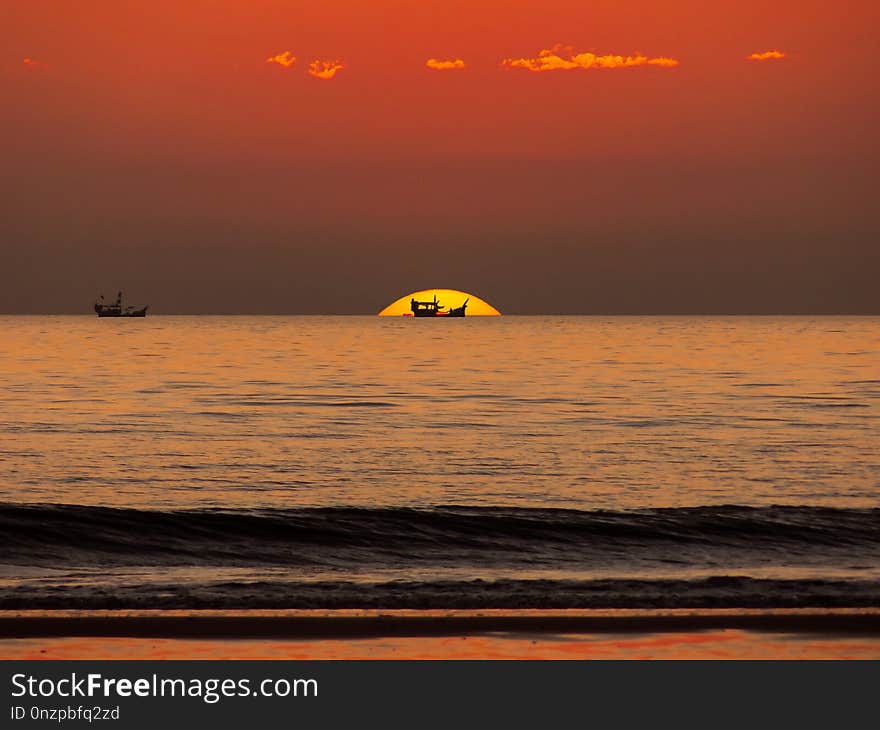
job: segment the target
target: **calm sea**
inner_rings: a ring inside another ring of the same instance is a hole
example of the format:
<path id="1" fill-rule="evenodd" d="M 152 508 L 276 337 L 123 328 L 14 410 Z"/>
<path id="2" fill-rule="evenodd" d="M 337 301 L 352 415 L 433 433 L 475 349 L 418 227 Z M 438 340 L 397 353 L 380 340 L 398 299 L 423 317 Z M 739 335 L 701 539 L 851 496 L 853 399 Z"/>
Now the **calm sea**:
<path id="1" fill-rule="evenodd" d="M 367 317 L 214 317 L 150 316 L 142 320 L 21 316 L 0 319 L 0 608 L 208 607 L 456 607 L 880 605 L 880 318 L 511 317 L 425 320 Z"/>

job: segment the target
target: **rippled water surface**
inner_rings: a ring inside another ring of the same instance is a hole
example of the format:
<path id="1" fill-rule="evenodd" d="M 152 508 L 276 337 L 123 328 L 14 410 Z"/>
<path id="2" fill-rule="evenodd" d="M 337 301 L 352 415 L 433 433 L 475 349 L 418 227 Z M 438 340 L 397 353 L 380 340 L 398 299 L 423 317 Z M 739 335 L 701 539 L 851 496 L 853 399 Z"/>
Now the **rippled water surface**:
<path id="1" fill-rule="evenodd" d="M 519 317 L 418 321 L 361 317 L 156 317 L 139 320 L 99 320 L 93 317 L 9 317 L 0 319 L 0 499 L 13 502 L 56 502 L 147 507 L 218 506 L 421 506 L 444 504 L 620 508 L 722 504 L 809 504 L 874 506 L 880 479 L 880 321 L 876 318 L 655 318 Z"/>

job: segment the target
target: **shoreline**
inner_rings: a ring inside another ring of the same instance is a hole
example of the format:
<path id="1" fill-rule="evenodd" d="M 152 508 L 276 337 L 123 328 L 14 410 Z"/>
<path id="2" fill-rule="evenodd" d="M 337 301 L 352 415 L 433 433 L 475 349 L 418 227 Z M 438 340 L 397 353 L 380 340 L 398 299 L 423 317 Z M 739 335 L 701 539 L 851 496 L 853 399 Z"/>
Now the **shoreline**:
<path id="1" fill-rule="evenodd" d="M 860 609 L 723 609 L 642 610 L 638 609 L 512 610 L 500 609 L 475 611 L 347 610 L 253 610 L 247 611 L 169 610 L 137 611 L 0 611 L 0 640 L 74 637 L 232 640 L 239 639 L 301 640 L 368 639 L 399 637 L 444 637 L 495 634 L 528 634 L 537 636 L 595 634 L 648 634 L 735 630 L 766 633 L 788 633 L 880 637 L 880 608 Z"/>

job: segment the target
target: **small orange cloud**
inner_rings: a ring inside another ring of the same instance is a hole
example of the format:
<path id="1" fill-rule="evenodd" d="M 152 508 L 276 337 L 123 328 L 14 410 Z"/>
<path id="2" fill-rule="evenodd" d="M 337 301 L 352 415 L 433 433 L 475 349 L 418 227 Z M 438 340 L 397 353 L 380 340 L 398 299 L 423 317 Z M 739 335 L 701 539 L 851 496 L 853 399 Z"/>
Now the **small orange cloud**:
<path id="1" fill-rule="evenodd" d="M 309 64 L 308 73 L 316 78 L 325 79 L 332 79 L 338 71 L 344 69 L 345 65 L 340 60 L 315 60 Z"/>
<path id="2" fill-rule="evenodd" d="M 750 54 L 747 58 L 747 60 L 757 61 L 778 60 L 786 58 L 786 54 L 776 49 L 763 52 L 758 52 Z"/>
<path id="3" fill-rule="evenodd" d="M 646 63 L 649 65 L 671 68 L 676 67 L 681 64 L 679 60 L 667 57 L 656 57 L 654 58 L 649 58 Z"/>
<path id="4" fill-rule="evenodd" d="M 665 57 L 650 58 L 641 54 L 627 55 L 599 55 L 589 52 L 575 53 L 571 48 L 558 45 L 550 49 L 541 50 L 536 58 L 510 58 L 502 60 L 502 65 L 511 68 L 523 68 L 533 72 L 581 69 L 610 69 L 643 66 L 655 66 L 670 68 L 678 66 L 680 62 L 676 59 Z"/>
<path id="5" fill-rule="evenodd" d="M 49 68 L 48 64 L 26 56 L 23 60 L 23 65 L 28 68 L 34 70 L 46 70 Z"/>
<path id="6" fill-rule="evenodd" d="M 279 65 L 284 68 L 289 68 L 293 66 L 297 60 L 291 51 L 287 50 L 266 59 L 266 63 L 273 63 Z"/>
<path id="7" fill-rule="evenodd" d="M 457 58 L 453 59 L 443 59 L 429 58 L 425 64 L 427 68 L 435 70 L 445 70 L 464 69 L 466 66 L 465 62 L 461 59 Z"/>

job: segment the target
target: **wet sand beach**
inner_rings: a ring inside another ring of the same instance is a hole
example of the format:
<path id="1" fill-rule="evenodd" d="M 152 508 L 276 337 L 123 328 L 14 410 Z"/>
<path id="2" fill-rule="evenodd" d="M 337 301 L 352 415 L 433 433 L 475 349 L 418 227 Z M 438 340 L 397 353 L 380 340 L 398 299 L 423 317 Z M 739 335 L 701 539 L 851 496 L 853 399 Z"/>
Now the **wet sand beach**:
<path id="1" fill-rule="evenodd" d="M 880 659 L 880 610 L 747 610 L 743 609 L 652 611 L 624 610 L 606 611 L 254 611 L 222 612 L 208 611 L 0 612 L 0 656 L 5 659 L 391 659 L 664 659 Z"/>

